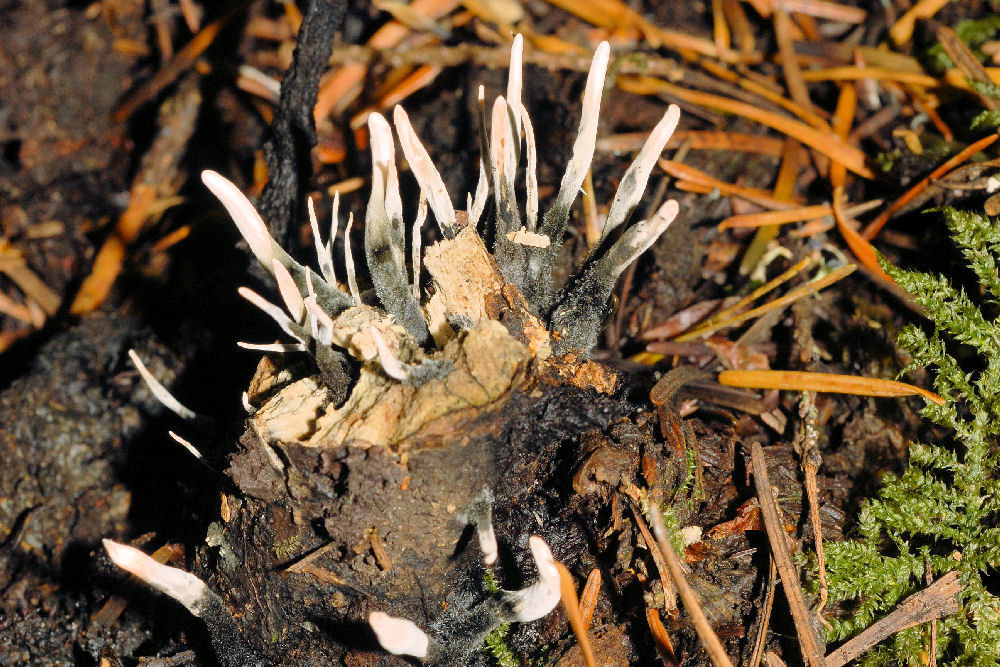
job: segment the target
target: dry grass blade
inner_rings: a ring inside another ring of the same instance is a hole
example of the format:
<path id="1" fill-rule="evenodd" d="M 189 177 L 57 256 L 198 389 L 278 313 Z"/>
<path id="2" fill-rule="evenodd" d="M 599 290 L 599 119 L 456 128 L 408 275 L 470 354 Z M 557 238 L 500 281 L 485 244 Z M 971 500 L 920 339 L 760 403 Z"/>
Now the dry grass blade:
<path id="1" fill-rule="evenodd" d="M 809 615 L 798 579 L 798 574 L 791 560 L 777 507 L 770 484 L 763 452 L 759 443 L 754 442 L 751 447 L 751 459 L 755 485 L 761 509 L 761 518 L 764 525 L 773 556 L 804 654 L 810 667 L 824 667 L 825 663 L 822 648 L 809 620 Z"/>
<path id="2" fill-rule="evenodd" d="M 668 539 L 659 509 L 652 501 L 648 507 L 649 517 L 656 535 L 656 543 L 663 555 L 679 594 L 714 667 L 732 667 L 732 663 L 719 638 L 705 616 L 697 596 L 688 583 L 681 566 L 680 561 Z"/>
<path id="3" fill-rule="evenodd" d="M 718 379 L 720 384 L 736 387 L 760 389 L 773 389 L 799 391 L 811 391 L 881 397 L 897 397 L 919 395 L 939 405 L 944 403 L 944 399 L 937 394 L 913 385 L 896 381 L 845 375 L 796 371 L 774 370 L 729 370 L 720 372 Z"/>
<path id="4" fill-rule="evenodd" d="M 826 658 L 826 667 L 840 667 L 857 658 L 870 648 L 896 632 L 947 616 L 958 611 L 959 607 L 957 596 L 961 589 L 960 575 L 956 570 L 944 575 L 925 589 L 914 594 L 906 599 L 890 614 L 872 625 L 855 637 L 830 653 Z"/>
<path id="5" fill-rule="evenodd" d="M 575 590 L 575 582 L 573 576 L 563 564 L 556 560 L 555 564 L 559 574 L 561 600 L 571 628 L 576 637 L 582 653 L 586 667 L 596 667 L 596 662 L 586 623 L 580 609 L 580 605 Z"/>
<path id="6" fill-rule="evenodd" d="M 700 327 L 687 334 L 693 337 L 701 335 L 700 329 L 711 327 L 720 322 L 724 321 L 745 308 L 758 298 L 778 287 L 800 273 L 808 269 L 818 261 L 818 257 L 813 254 L 790 267 L 782 273 L 737 301 L 737 302 L 713 315 Z"/>
<path id="7" fill-rule="evenodd" d="M 821 278 L 816 279 L 791 291 L 783 296 L 773 300 L 759 307 L 733 317 L 727 320 L 718 322 L 709 326 L 701 328 L 678 337 L 676 341 L 681 342 L 704 336 L 719 330 L 735 326 L 747 320 L 759 317 L 765 314 L 788 305 L 799 299 L 816 292 L 849 275 L 855 270 L 857 266 L 851 265 L 841 267 Z"/>

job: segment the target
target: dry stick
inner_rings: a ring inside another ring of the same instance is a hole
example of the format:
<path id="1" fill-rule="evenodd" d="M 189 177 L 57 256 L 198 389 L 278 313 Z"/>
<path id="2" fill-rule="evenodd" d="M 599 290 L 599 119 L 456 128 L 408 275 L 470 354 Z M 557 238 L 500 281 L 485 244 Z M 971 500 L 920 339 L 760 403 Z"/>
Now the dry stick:
<path id="1" fill-rule="evenodd" d="M 755 442 L 751 445 L 751 461 L 758 498 L 761 508 L 761 516 L 775 562 L 803 651 L 810 667 L 825 667 L 823 651 L 809 620 L 809 614 L 798 579 L 798 575 L 789 555 L 786 543 L 786 539 L 771 488 L 763 452 L 759 443 Z"/>
<path id="2" fill-rule="evenodd" d="M 914 594 L 906 599 L 890 614 L 872 625 L 857 636 L 841 646 L 826 657 L 826 667 L 841 667 L 861 655 L 870 648 L 896 632 L 940 618 L 958 611 L 959 607 L 957 596 L 961 589 L 960 575 L 956 570 L 944 575 L 925 589 Z"/>
<path id="3" fill-rule="evenodd" d="M 951 28 L 940 24 L 935 27 L 935 33 L 941 46 L 957 67 L 965 74 L 968 79 L 984 84 L 994 85 L 986 69 L 965 43 L 956 34 Z M 979 98 L 985 107 L 992 111 L 1000 110 L 1000 101 L 988 95 L 978 94 Z"/>
<path id="4" fill-rule="evenodd" d="M 642 517 L 641 511 L 634 499 L 630 497 L 630 505 L 638 528 L 649 550 L 651 556 L 657 568 L 663 589 L 664 597 L 664 607 L 667 611 L 676 612 L 677 606 L 677 592 L 673 582 L 668 572 L 668 567 L 661 552 L 657 547 L 657 543 Z"/>
<path id="5" fill-rule="evenodd" d="M 821 615 L 828 599 L 828 589 L 821 523 L 819 512 L 819 501 L 816 477 L 822 461 L 817 442 L 819 435 L 817 428 L 817 412 L 815 404 L 815 392 L 805 391 L 801 397 L 799 414 L 803 421 L 803 430 L 800 435 L 800 439 L 795 448 L 799 454 L 809 506 L 810 519 L 813 525 L 814 540 L 818 564 L 819 593 L 820 601 L 815 613 L 819 621 L 829 629 L 830 625 Z"/>
<path id="6" fill-rule="evenodd" d="M 651 501 L 648 506 L 649 517 L 656 535 L 656 542 L 665 559 L 671 575 L 680 596 L 711 661 L 715 667 L 723 666 L 734 667 L 720 640 L 705 616 L 697 596 L 686 580 L 680 561 L 668 539 L 659 508 Z"/>
<path id="7" fill-rule="evenodd" d="M 767 588 L 760 622 L 750 662 L 748 667 L 757 667 L 760 663 L 763 656 L 772 608 L 775 595 L 777 570 L 773 558 L 769 558 L 769 571 Z"/>

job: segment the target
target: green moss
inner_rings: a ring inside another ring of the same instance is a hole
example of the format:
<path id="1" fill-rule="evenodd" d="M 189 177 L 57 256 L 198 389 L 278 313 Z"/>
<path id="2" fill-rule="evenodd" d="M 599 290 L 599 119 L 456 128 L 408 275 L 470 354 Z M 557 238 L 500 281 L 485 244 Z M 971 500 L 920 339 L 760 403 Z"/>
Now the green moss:
<path id="1" fill-rule="evenodd" d="M 986 588 L 985 576 L 1000 563 L 1000 459 L 997 448 L 1000 431 L 1000 322 L 986 318 L 976 302 L 944 277 L 899 269 L 880 258 L 885 271 L 924 308 L 932 330 L 911 325 L 902 330 L 897 341 L 914 359 L 907 368 L 926 367 L 935 369 L 934 390 L 946 399 L 942 406 L 929 402 L 921 412 L 929 420 L 954 432 L 953 444 L 913 444 L 909 451 L 909 466 L 901 476 L 887 476 L 880 492 L 861 509 L 856 539 L 826 545 L 830 601 L 852 607 L 851 616 L 832 620 L 831 640 L 851 636 L 894 609 L 902 599 L 923 587 L 928 570 L 935 578 L 955 569 L 961 573 L 960 612 L 938 623 L 938 658 L 952 665 L 1000 664 L 1000 600 Z M 954 239 L 978 279 L 987 301 L 1000 301 L 1000 223 L 985 217 L 948 208 L 941 209 Z M 914 628 L 894 636 L 864 658 L 863 664 L 922 664 L 921 652 L 927 650 L 926 628 Z M 956 341 L 971 347 L 978 358 L 969 371 L 949 353 L 946 341 Z"/>

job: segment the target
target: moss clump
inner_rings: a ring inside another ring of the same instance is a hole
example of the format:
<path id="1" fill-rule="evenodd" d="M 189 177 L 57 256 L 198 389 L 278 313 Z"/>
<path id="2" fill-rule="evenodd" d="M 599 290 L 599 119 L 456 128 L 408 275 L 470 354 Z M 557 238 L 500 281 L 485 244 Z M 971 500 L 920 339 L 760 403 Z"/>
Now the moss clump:
<path id="1" fill-rule="evenodd" d="M 1000 322 L 987 318 L 973 300 L 944 277 L 899 269 L 882 260 L 884 270 L 924 308 L 934 331 L 911 325 L 901 330 L 898 343 L 914 357 L 909 367 L 934 367 L 934 389 L 947 400 L 943 405 L 927 403 L 922 416 L 954 432 L 954 444 L 912 444 L 908 467 L 900 477 L 888 476 L 877 496 L 865 504 L 859 519 L 858 538 L 826 546 L 830 601 L 853 603 L 852 616 L 832 620 L 831 639 L 846 639 L 893 609 L 901 599 L 923 587 L 928 573 L 935 578 L 955 569 L 961 574 L 960 612 L 938 622 L 937 658 L 953 665 L 1000 664 L 1000 599 L 988 589 L 987 578 L 994 576 L 1000 559 L 1000 462 L 997 445 L 1000 432 Z M 980 283 L 986 301 L 1000 302 L 1000 224 L 995 220 L 949 208 L 942 211 L 954 238 Z M 917 627 L 899 633 L 864 657 L 863 664 L 925 664 L 929 641 L 926 627 Z M 945 338 L 970 347 L 976 358 L 971 364 L 961 364 L 948 351 Z"/>

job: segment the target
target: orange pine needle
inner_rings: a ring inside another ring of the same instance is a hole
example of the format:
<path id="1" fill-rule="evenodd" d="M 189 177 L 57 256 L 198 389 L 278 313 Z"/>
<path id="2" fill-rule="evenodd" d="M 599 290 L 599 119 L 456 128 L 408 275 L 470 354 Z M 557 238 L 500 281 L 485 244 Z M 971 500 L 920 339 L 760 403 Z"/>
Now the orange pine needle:
<path id="1" fill-rule="evenodd" d="M 656 644 L 659 649 L 672 660 L 676 661 L 676 656 L 673 645 L 659 615 L 659 611 L 651 607 L 647 607 L 646 612 L 646 617 L 648 626 Z"/>
<path id="2" fill-rule="evenodd" d="M 861 235 L 866 240 L 873 238 L 889 220 L 891 216 L 902 208 L 930 185 L 933 181 L 964 162 L 977 153 L 992 145 L 1000 136 L 1000 134 L 992 134 L 970 145 L 946 161 L 912 187 L 875 219 L 865 227 Z"/>
<path id="3" fill-rule="evenodd" d="M 841 66 L 828 68 L 805 70 L 802 73 L 803 80 L 807 82 L 832 81 L 851 81 L 863 79 L 870 79 L 894 81 L 927 87 L 939 87 L 944 83 L 940 79 L 924 74 L 878 67 Z"/>
<path id="4" fill-rule="evenodd" d="M 314 111 L 314 117 L 318 123 L 335 111 L 340 112 L 349 105 L 359 93 L 368 68 L 367 63 L 353 63 L 341 67 L 321 82 Z M 366 46 L 380 50 L 396 47 L 411 31 L 409 27 L 396 20 L 392 20 L 381 27 L 367 41 Z M 415 0 L 408 8 L 430 20 L 438 19 L 451 12 L 460 4 L 460 0 Z"/>
<path id="5" fill-rule="evenodd" d="M 560 575 L 560 590 L 562 604 L 572 630 L 577 639 L 587 667 L 597 667 L 587 627 L 582 616 L 578 599 L 576 593 L 574 577 L 563 564 L 557 561 L 555 563 Z"/>
<path id="6" fill-rule="evenodd" d="M 701 171 L 683 163 L 667 160 L 661 160 L 658 165 L 669 174 L 680 181 L 686 181 L 708 192 L 716 190 L 727 196 L 734 196 L 742 198 L 769 209 L 783 210 L 793 208 L 802 203 L 796 200 L 785 200 L 776 198 L 767 191 L 759 189 L 736 185 L 718 180 Z"/>
<path id="7" fill-rule="evenodd" d="M 123 101 L 112 115 L 112 123 L 119 123 L 131 116 L 138 108 L 153 98 L 185 71 L 191 67 L 202 53 L 211 45 L 223 26 L 234 13 L 230 13 L 209 24 L 199 32 L 166 64 L 151 78 L 144 83 Z"/>
<path id="8" fill-rule="evenodd" d="M 676 130 L 668 141 L 666 149 L 675 149 L 686 143 L 689 150 L 719 150 L 743 152 L 777 157 L 781 155 L 783 144 L 782 139 L 768 136 L 734 132 L 706 130 Z M 599 152 L 626 153 L 639 151 L 645 142 L 648 134 L 644 132 L 633 132 L 605 136 L 598 138 L 595 149 Z"/>
<path id="9" fill-rule="evenodd" d="M 919 395 L 939 405 L 944 404 L 944 398 L 932 392 L 903 382 L 847 375 L 779 370 L 725 370 L 718 375 L 718 382 L 723 385 L 735 387 L 758 389 L 773 389 L 797 391 L 808 391 L 882 397 L 898 397 Z"/>
<path id="10" fill-rule="evenodd" d="M 669 82 L 651 77 L 627 76 L 619 76 L 617 82 L 622 89 L 632 92 L 637 88 L 645 90 L 652 89 L 675 97 L 687 103 L 717 109 L 753 120 L 791 137 L 827 156 L 833 161 L 842 163 L 851 171 L 867 179 L 873 179 L 875 175 L 865 163 L 866 157 L 862 151 L 845 143 L 828 132 L 820 131 L 802 122 L 787 118 L 749 104 L 718 95 L 688 89 Z"/>
<path id="11" fill-rule="evenodd" d="M 726 218 L 720 222 L 717 228 L 721 231 L 732 228 L 751 228 L 792 223 L 832 215 L 833 211 L 830 205 L 814 205 L 791 209 L 749 214 L 736 215 Z"/>
<path id="12" fill-rule="evenodd" d="M 899 46 L 909 41 L 912 36 L 915 25 L 917 19 L 928 18 L 932 16 L 946 5 L 949 0 L 920 0 L 901 16 L 889 29 L 889 35 L 895 45 Z"/>
<path id="13" fill-rule="evenodd" d="M 851 83 L 841 84 L 833 121 L 833 131 L 837 136 L 846 141 L 853 123 L 857 104 L 857 92 L 855 86 Z M 836 188 L 845 184 L 846 176 L 846 169 L 842 164 L 834 163 L 830 167 L 829 179 L 832 186 Z"/>
<path id="14" fill-rule="evenodd" d="M 870 243 L 865 239 L 851 226 L 845 213 L 842 208 L 843 186 L 834 187 L 832 208 L 838 229 L 850 249 L 860 263 L 874 275 L 892 285 L 896 284 L 880 267 L 874 249 Z"/>

